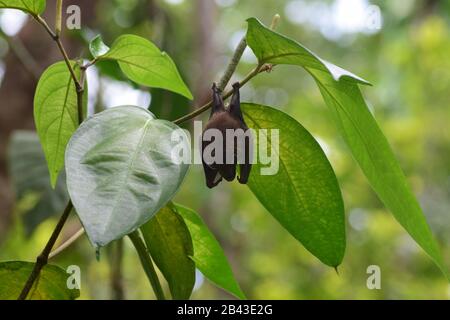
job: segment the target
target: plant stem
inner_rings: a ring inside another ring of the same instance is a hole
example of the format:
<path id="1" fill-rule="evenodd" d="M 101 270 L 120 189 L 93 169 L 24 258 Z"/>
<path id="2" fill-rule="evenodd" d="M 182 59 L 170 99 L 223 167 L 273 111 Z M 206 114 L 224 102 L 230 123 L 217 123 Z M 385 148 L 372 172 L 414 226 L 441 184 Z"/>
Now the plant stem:
<path id="1" fill-rule="evenodd" d="M 58 247 L 50 253 L 48 258 L 49 260 L 53 258 L 57 255 L 59 254 L 72 244 L 85 233 L 85 232 L 84 228 L 82 228 L 80 229 L 68 239 Z"/>
<path id="2" fill-rule="evenodd" d="M 85 66 L 80 66 L 80 76 L 79 85 L 76 85 L 77 101 L 77 107 L 79 124 L 80 126 L 84 119 L 83 97 L 85 90 L 85 86 L 86 68 L 83 67 Z"/>
<path id="3" fill-rule="evenodd" d="M 87 69 L 92 66 L 95 65 L 98 60 L 98 58 L 94 58 L 94 59 L 90 61 L 82 67 L 82 68 L 86 70 Z"/>
<path id="4" fill-rule="evenodd" d="M 218 88 L 222 91 L 224 90 L 231 78 L 234 73 L 245 50 L 247 46 L 246 37 L 244 36 L 240 41 L 235 51 L 231 60 L 226 69 L 224 74 L 218 83 Z"/>
<path id="5" fill-rule="evenodd" d="M 54 33 L 48 25 L 47 23 L 41 16 L 37 15 L 33 15 L 33 17 L 38 23 L 42 25 L 47 32 L 56 43 L 64 59 L 77 89 L 78 90 L 82 87 L 76 75 L 74 70 L 67 53 L 64 47 L 58 34 Z"/>
<path id="6" fill-rule="evenodd" d="M 58 36 L 51 30 L 47 23 L 41 16 L 37 15 L 32 15 L 33 18 L 40 24 L 41 24 L 53 40 L 54 39 Z"/>
<path id="7" fill-rule="evenodd" d="M 62 29 L 62 4 L 63 0 L 57 0 L 56 3 L 56 9 L 55 28 L 55 32 L 58 37 L 59 37 L 60 34 Z"/>
<path id="8" fill-rule="evenodd" d="M 138 231 L 136 230 L 128 235 L 138 253 L 141 263 L 148 278 L 155 294 L 158 300 L 164 300 L 166 299 L 152 261 L 147 250 L 143 241 Z"/>
<path id="9" fill-rule="evenodd" d="M 73 67 L 66 51 L 59 36 L 56 36 L 54 39 L 63 56 L 65 62 L 68 68 L 74 82 L 77 90 L 81 90 L 79 89 L 82 88 L 82 86 L 76 75 Z"/>
<path id="10" fill-rule="evenodd" d="M 33 269 L 18 299 L 19 300 L 25 300 L 33 285 L 35 281 L 39 275 L 42 268 L 46 265 L 48 261 L 49 255 L 58 237 L 73 207 L 72 201 L 69 201 L 62 215 L 51 236 L 46 245 L 41 253 L 37 258 Z"/>
<path id="11" fill-rule="evenodd" d="M 212 101 L 209 101 L 209 102 L 190 113 L 174 121 L 172 121 L 176 124 L 181 124 L 190 120 L 198 116 L 209 109 L 210 109 L 212 105 Z M 259 65 L 249 73 L 244 79 L 239 82 L 240 86 L 241 87 L 242 87 L 253 78 L 259 74 L 260 73 L 271 70 L 271 66 L 269 65 Z M 227 99 L 228 98 L 233 94 L 233 90 L 230 90 L 223 94 L 223 99 Z"/>

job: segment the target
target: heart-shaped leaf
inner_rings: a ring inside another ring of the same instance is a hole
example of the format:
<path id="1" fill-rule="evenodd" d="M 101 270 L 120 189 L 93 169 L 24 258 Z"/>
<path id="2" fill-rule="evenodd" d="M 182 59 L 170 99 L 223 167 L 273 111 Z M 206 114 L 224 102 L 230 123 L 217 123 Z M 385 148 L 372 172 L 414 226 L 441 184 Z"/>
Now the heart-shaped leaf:
<path id="1" fill-rule="evenodd" d="M 173 205 L 170 203 L 159 211 L 156 215 L 140 228 L 142 232 L 147 248 L 150 253 L 152 258 L 163 274 L 168 283 L 173 299 L 180 300 L 188 300 L 191 294 L 195 283 L 195 265 L 191 258 L 194 254 L 192 240 L 188 229 L 182 217 L 174 210 Z"/>
<path id="2" fill-rule="evenodd" d="M 66 145 L 78 126 L 78 118 L 77 95 L 75 86 L 73 80 L 65 62 L 61 61 L 50 66 L 42 75 L 38 83 L 34 99 L 34 118 L 37 131 L 46 157 L 51 179 L 52 186 L 55 187 L 58 175 L 64 164 L 64 157 Z M 75 62 L 71 62 L 77 76 L 79 76 L 80 71 Z M 85 94 L 83 104 L 85 110 L 87 103 L 87 94 Z"/>
<path id="3" fill-rule="evenodd" d="M 279 130 L 279 141 L 272 141 L 272 131 L 259 130 L 260 149 L 262 141 L 267 141 L 268 152 L 279 161 L 277 174 L 263 175 L 261 169 L 268 166 L 262 165 L 260 160 L 253 166 L 248 185 L 251 190 L 270 213 L 298 240 L 314 255 L 327 265 L 335 267 L 341 263 L 344 255 L 346 243 L 345 232 L 345 217 L 343 201 L 337 179 L 327 158 L 320 146 L 309 132 L 294 119 L 281 111 L 270 107 L 252 104 L 241 104 L 242 109 L 247 125 L 253 129 Z M 279 150 L 275 147 L 279 144 Z"/>
<path id="4" fill-rule="evenodd" d="M 297 42 L 275 32 L 264 26 L 256 18 L 250 18 L 248 22 L 247 42 L 261 63 L 298 65 L 306 69 L 313 77 L 318 85 L 326 103 L 334 117 L 336 124 L 349 147 L 353 155 L 369 181 L 372 187 L 397 220 L 420 246 L 425 250 L 443 272 L 450 280 L 450 275 L 445 265 L 439 248 L 433 236 L 418 202 L 413 194 L 388 142 L 368 108 L 358 86 L 359 83 L 368 84 L 364 80 L 343 69 L 325 61 Z"/>
<path id="5" fill-rule="evenodd" d="M 46 1 L 44 0 L 1 0 L 0 3 L 0 8 L 5 8 L 18 9 L 29 13 L 34 15 L 41 14 L 45 9 L 46 5 Z"/>
<path id="6" fill-rule="evenodd" d="M 54 265 L 46 265 L 41 271 L 38 279 L 35 283 L 28 296 L 27 299 L 38 300 L 72 300 L 77 298 L 80 294 L 79 289 L 69 289 L 67 285 L 69 274 L 59 267 Z M 18 297 L 34 266 L 34 263 L 20 261 L 0 262 L 0 300 L 16 300 Z"/>
<path id="7" fill-rule="evenodd" d="M 220 245 L 203 220 L 200 215 L 191 209 L 176 204 L 173 208 L 177 213 L 181 215 L 185 222 L 191 235 L 193 243 L 194 251 L 193 259 L 197 268 L 201 271 L 203 275 L 219 287 L 229 292 L 238 298 L 245 299 L 245 296 L 235 278 L 230 265 Z"/>
<path id="8" fill-rule="evenodd" d="M 193 98 L 191 93 L 181 77 L 174 62 L 167 53 L 161 51 L 151 42 L 141 37 L 134 35 L 122 35 L 115 41 L 107 53 L 98 57 L 99 60 L 109 59 L 117 61 L 120 67 L 127 77 L 137 83 L 145 86 L 166 89 L 182 95 L 189 99 Z"/>
<path id="9" fill-rule="evenodd" d="M 146 222 L 174 196 L 184 178 L 189 164 L 178 163 L 171 151 L 177 146 L 190 150 L 186 134 L 177 126 L 167 121 L 155 119 L 151 113 L 141 108 L 132 106 L 122 106 L 106 110 L 85 121 L 75 133 L 69 143 L 66 154 L 66 170 L 68 190 L 73 203 L 91 241 L 96 247 L 102 246 L 131 232 Z M 172 135 L 177 128 L 179 133 L 184 135 L 180 141 L 172 141 Z"/>

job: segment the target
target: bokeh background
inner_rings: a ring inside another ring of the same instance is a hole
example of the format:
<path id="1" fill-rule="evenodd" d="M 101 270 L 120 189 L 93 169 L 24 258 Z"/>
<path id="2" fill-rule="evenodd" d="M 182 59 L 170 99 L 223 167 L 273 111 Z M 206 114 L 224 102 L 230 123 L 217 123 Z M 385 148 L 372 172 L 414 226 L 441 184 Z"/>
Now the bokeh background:
<path id="1" fill-rule="evenodd" d="M 217 80 L 246 29 L 246 18 L 254 16 L 269 24 L 274 14 L 279 13 L 282 18 L 277 30 L 297 40 L 324 58 L 369 80 L 375 86 L 363 88 L 363 92 L 376 118 L 389 140 L 405 172 L 450 265 L 450 58 L 450 1 L 428 0 L 378 1 L 372 0 L 339 0 L 319 1 L 297 0 L 99 0 L 65 1 L 65 6 L 76 2 L 82 9 L 82 31 L 64 31 L 64 41 L 72 58 L 89 58 L 86 43 L 99 32 L 108 44 L 122 33 L 134 33 L 152 40 L 172 56 L 196 97 L 193 104 L 181 97 L 165 91 L 142 88 L 126 80 L 114 65 L 100 64 L 88 73 L 90 113 L 125 103 L 148 107 L 161 118 L 173 120 L 209 98 L 211 83 Z M 450 295 L 448 282 L 433 263 L 398 224 L 377 198 L 339 136 L 317 88 L 311 78 L 300 68 L 277 66 L 272 73 L 259 76 L 242 90 L 243 100 L 276 106 L 295 117 L 318 139 L 336 171 L 345 200 L 348 239 L 346 255 L 338 275 L 311 255 L 273 219 L 244 185 L 223 183 L 212 191 L 206 188 L 201 166 L 193 166 L 175 201 L 199 211 L 224 248 L 243 290 L 249 298 L 260 299 L 448 299 Z M 59 53 L 45 32 L 35 23 L 19 12 L 3 10 L 0 16 L 0 260 L 33 260 L 45 244 L 67 199 L 63 176 L 56 191 L 50 189 L 42 152 L 33 130 L 33 96 L 38 77 L 47 66 L 60 59 Z M 83 237 L 51 262 L 62 266 L 79 265 L 82 272 L 81 299 L 153 299 L 150 287 L 128 239 L 104 248 L 99 262 L 87 238 Z M 198 275 L 193 299 L 232 298 Z M 366 285 L 368 265 L 380 265 L 382 290 L 369 290 Z M 239 79 L 255 65 L 255 58 L 249 49 L 245 54 L 234 78 Z M 73 216 L 63 231 L 62 240 L 66 239 L 80 227 L 77 218 Z M 52 22 L 55 1 L 49 0 L 46 15 Z"/>

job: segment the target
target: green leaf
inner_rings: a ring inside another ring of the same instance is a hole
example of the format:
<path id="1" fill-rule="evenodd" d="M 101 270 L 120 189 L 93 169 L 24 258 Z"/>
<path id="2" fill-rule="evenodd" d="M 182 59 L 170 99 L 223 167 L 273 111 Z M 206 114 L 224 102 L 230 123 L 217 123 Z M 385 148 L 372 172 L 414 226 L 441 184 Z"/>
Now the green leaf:
<path id="1" fill-rule="evenodd" d="M 186 133 L 170 122 L 162 120 L 156 120 L 150 112 L 142 108 L 131 106 L 122 106 L 106 110 L 86 120 L 75 133 L 69 143 L 66 154 L 66 170 L 68 191 L 73 203 L 91 241 L 96 247 L 103 246 L 132 232 L 153 217 L 175 194 L 182 182 L 189 166 L 185 163 L 177 164 L 172 157 L 172 148 L 181 147 L 190 150 Z M 176 129 L 183 141 L 172 141 L 172 135 Z"/>
<path id="2" fill-rule="evenodd" d="M 38 83 L 34 99 L 34 116 L 36 128 L 46 157 L 50 174 L 52 187 L 55 187 L 58 175 L 64 164 L 64 157 L 66 146 L 70 138 L 78 126 L 78 119 L 77 96 L 75 85 L 70 73 L 65 62 L 61 61 L 49 67 L 42 75 Z M 79 68 L 76 67 L 76 63 L 72 61 L 71 63 L 75 70 L 77 76 L 79 76 Z M 86 93 L 83 104 L 85 109 L 87 104 Z"/>
<path id="3" fill-rule="evenodd" d="M 232 270 L 220 245 L 201 218 L 196 212 L 191 209 L 175 204 L 174 207 L 184 220 L 188 228 L 192 238 L 194 250 L 194 254 L 193 259 L 197 268 L 201 271 L 203 275 L 219 287 L 229 292 L 240 299 L 245 299 L 245 296 L 234 277 Z"/>
<path id="4" fill-rule="evenodd" d="M 174 210 L 172 210 L 172 205 L 168 205 L 163 208 L 151 219 L 145 224 L 141 228 L 142 233 L 148 249 L 154 261 L 165 277 L 168 283 L 173 299 L 180 300 L 188 300 L 191 294 L 195 283 L 195 264 L 190 258 L 193 254 L 193 246 L 191 237 L 188 229 L 182 217 Z"/>
<path id="5" fill-rule="evenodd" d="M 173 61 L 165 52 L 161 52 L 154 44 L 144 38 L 133 35 L 122 35 L 113 44 L 107 53 L 99 57 L 100 60 L 104 59 L 108 59 L 117 61 L 123 72 L 132 80 L 144 86 L 166 89 L 182 95 L 192 100 L 192 95 L 188 88 L 181 77 Z"/>
<path id="6" fill-rule="evenodd" d="M 111 60 L 99 60 L 101 61 L 97 61 L 95 65 L 101 75 L 104 76 L 108 77 L 114 80 L 125 82 L 127 83 L 134 88 L 138 89 L 139 85 L 132 81 L 127 78 L 121 70 L 119 66 L 115 61 Z M 155 90 L 152 90 L 152 98 L 153 96 L 153 91 Z"/>
<path id="7" fill-rule="evenodd" d="M 367 82 L 352 74 L 319 58 L 296 42 L 268 29 L 256 19 L 252 18 L 248 20 L 249 26 L 247 36 L 248 43 L 260 61 L 264 63 L 287 64 L 297 65 L 303 67 L 314 77 L 343 137 L 348 145 L 354 157 L 359 164 L 369 181 L 372 187 L 397 220 L 420 246 L 425 250 L 448 278 L 449 276 L 447 269 L 443 262 L 441 253 L 418 203 L 410 188 L 389 144 L 368 108 L 357 84 Z"/>
<path id="8" fill-rule="evenodd" d="M 314 255 L 327 265 L 335 267 L 341 263 L 345 252 L 345 215 L 343 201 L 337 180 L 333 170 L 326 156 L 312 135 L 294 119 L 282 112 L 270 107 L 252 104 L 242 104 L 242 109 L 247 125 L 254 130 L 265 129 L 270 131 L 259 131 L 259 139 L 267 140 L 271 154 L 277 156 L 279 161 L 278 172 L 274 175 L 261 175 L 261 169 L 267 167 L 259 162 L 253 166 L 248 185 L 251 190 L 265 207 L 279 222 L 286 229 Z M 277 142 L 272 142 L 272 130 L 279 130 L 279 151 L 276 147 Z"/>
<path id="9" fill-rule="evenodd" d="M 297 42 L 288 38 L 269 29 L 263 25 L 255 18 L 248 19 L 247 43 L 261 63 L 280 64 L 288 64 L 302 66 L 308 71 L 315 70 L 327 74 L 337 81 L 344 80 L 365 84 L 369 84 L 367 81 L 351 73 L 320 58 L 311 51 L 301 45 Z"/>
<path id="10" fill-rule="evenodd" d="M 5 8 L 18 9 L 34 15 L 37 15 L 42 13 L 45 9 L 46 5 L 46 1 L 44 0 L 0 0 L 0 9 Z"/>
<path id="11" fill-rule="evenodd" d="M 15 131 L 11 138 L 8 149 L 8 167 L 17 202 L 31 194 L 38 196 L 37 202 L 26 210 L 23 217 L 27 235 L 30 235 L 39 224 L 47 218 L 56 214 L 61 214 L 68 201 L 68 195 L 66 185 L 65 172 L 61 174 L 55 189 L 52 188 L 45 158 L 38 136 L 35 132 L 27 131 Z"/>
<path id="12" fill-rule="evenodd" d="M 106 44 L 104 44 L 103 40 L 101 35 L 98 35 L 92 39 L 89 44 L 89 47 L 90 51 L 94 58 L 98 58 L 98 57 L 106 54 L 110 49 Z"/>
<path id="13" fill-rule="evenodd" d="M 67 280 L 70 275 L 61 268 L 54 265 L 46 265 L 42 270 L 38 279 L 33 286 L 27 298 L 34 300 L 73 300 L 79 297 L 80 293 L 79 289 L 69 289 L 67 286 Z M 27 280 L 33 268 L 34 263 L 20 261 L 0 262 L 0 300 L 16 300 L 19 296 L 23 287 Z"/>

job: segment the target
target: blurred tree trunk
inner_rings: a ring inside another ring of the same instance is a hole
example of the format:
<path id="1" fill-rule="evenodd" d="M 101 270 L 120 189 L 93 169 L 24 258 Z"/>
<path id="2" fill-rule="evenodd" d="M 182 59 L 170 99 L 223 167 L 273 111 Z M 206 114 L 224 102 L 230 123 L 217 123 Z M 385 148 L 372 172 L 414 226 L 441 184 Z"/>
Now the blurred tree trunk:
<path id="1" fill-rule="evenodd" d="M 113 243 L 113 245 L 108 247 L 109 251 L 110 267 L 110 275 L 111 297 L 112 300 L 125 300 L 125 292 L 123 274 L 123 268 L 124 246 L 124 239 L 119 239 Z"/>
<path id="2" fill-rule="evenodd" d="M 7 147 L 10 136 L 13 131 L 23 129 L 34 130 L 33 111 L 33 99 L 37 81 L 24 66 L 15 53 L 11 49 L 4 60 L 5 72 L 0 89 L 0 99 L 1 103 L 0 110 L 0 240 L 4 235 L 11 218 L 11 214 L 13 199 L 13 194 L 8 176 L 7 163 Z M 62 59 L 59 51 L 55 44 L 43 28 L 30 18 L 26 24 L 17 36 L 27 49 L 39 67 L 43 70 L 53 63 Z M 85 0 L 66 0 L 64 4 L 64 9 L 73 4 L 80 6 L 82 18 L 82 27 L 91 26 L 95 19 L 95 1 Z M 78 41 L 66 36 L 63 32 L 63 41 L 70 56 L 76 58 L 81 52 L 81 47 Z M 53 2 L 48 2 L 44 16 L 53 29 L 55 10 Z"/>
<path id="3" fill-rule="evenodd" d="M 439 6 L 444 6 L 442 7 L 446 8 L 440 0 L 424 0 L 421 7 L 417 12 L 417 19 L 420 21 L 432 14 L 437 12 L 439 8 Z"/>
<path id="4" fill-rule="evenodd" d="M 195 43 L 196 53 L 195 61 L 197 61 L 196 70 L 193 70 L 193 74 L 196 75 L 193 89 L 195 100 L 195 105 L 200 105 L 208 101 L 210 97 L 210 89 L 212 84 L 209 80 L 213 79 L 216 71 L 215 65 L 217 53 L 217 45 L 214 40 L 217 14 L 217 7 L 214 1 L 206 0 L 196 0 L 196 8 L 193 19 L 195 22 L 195 32 L 196 38 L 194 39 Z M 218 82 L 218 79 L 213 80 Z"/>

